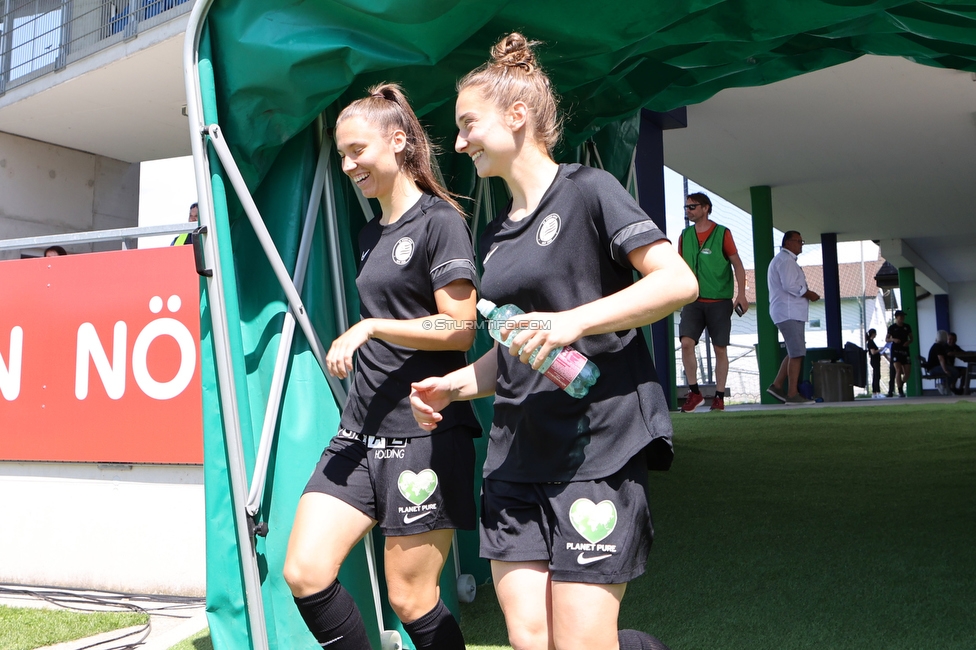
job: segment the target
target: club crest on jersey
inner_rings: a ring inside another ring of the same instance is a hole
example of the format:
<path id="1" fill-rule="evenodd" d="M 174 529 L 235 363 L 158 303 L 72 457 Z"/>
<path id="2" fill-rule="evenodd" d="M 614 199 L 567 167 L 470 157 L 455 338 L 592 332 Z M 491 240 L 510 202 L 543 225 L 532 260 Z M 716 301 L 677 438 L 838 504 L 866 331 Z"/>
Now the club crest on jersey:
<path id="1" fill-rule="evenodd" d="M 393 246 L 392 257 L 394 262 L 399 265 L 405 265 L 411 258 L 414 251 L 415 245 L 414 241 L 408 237 L 403 237 Z"/>
<path id="2" fill-rule="evenodd" d="M 561 226 L 561 221 L 559 215 L 555 213 L 551 213 L 542 220 L 537 231 L 537 244 L 541 246 L 547 246 L 553 242 L 559 234 Z"/>

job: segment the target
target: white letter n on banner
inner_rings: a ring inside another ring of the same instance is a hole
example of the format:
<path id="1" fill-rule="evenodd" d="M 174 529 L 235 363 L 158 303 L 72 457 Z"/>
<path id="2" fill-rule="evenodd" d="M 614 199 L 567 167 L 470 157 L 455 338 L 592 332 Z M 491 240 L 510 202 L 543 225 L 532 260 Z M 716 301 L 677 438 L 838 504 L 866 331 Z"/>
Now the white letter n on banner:
<path id="1" fill-rule="evenodd" d="M 77 339 L 75 396 L 80 400 L 86 399 L 89 391 L 89 357 L 94 364 L 108 396 L 114 400 L 120 399 L 125 393 L 127 329 L 125 321 L 118 321 L 114 326 L 113 359 L 111 366 L 94 326 L 90 323 L 84 323 L 79 327 Z"/>
<path id="2" fill-rule="evenodd" d="M 9 367 L 0 352 L 0 392 L 5 400 L 12 401 L 18 397 L 21 384 L 22 355 L 23 351 L 23 328 L 16 326 L 11 329 L 8 359 L 9 357 Z"/>

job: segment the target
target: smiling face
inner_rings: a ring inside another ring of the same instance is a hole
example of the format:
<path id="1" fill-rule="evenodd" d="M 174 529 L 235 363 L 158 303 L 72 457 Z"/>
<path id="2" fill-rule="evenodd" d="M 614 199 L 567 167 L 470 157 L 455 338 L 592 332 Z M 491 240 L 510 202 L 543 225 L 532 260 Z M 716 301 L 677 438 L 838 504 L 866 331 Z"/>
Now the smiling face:
<path id="1" fill-rule="evenodd" d="M 336 128 L 336 138 L 337 148 L 342 161 L 342 169 L 352 180 L 367 198 L 380 198 L 392 195 L 400 169 L 397 153 L 403 152 L 406 142 L 406 136 L 402 130 L 396 130 L 388 135 L 361 116 L 353 116 L 341 121 Z"/>
<path id="2" fill-rule="evenodd" d="M 509 123 L 520 120 L 516 114 L 513 121 L 506 119 L 512 111 L 502 112 L 495 105 L 484 97 L 477 87 L 471 86 L 460 91 L 456 104 L 456 121 L 459 131 L 456 141 L 455 148 L 458 153 L 466 154 L 472 159 L 479 177 L 502 176 L 510 167 L 512 161 L 518 154 L 515 132 Z"/>

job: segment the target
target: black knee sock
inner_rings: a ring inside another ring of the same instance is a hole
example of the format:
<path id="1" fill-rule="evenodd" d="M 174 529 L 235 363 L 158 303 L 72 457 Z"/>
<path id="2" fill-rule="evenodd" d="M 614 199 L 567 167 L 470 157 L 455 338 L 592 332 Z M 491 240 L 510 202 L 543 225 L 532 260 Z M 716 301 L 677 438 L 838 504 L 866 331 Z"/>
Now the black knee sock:
<path id="1" fill-rule="evenodd" d="M 363 619 L 350 594 L 336 580 L 329 587 L 313 595 L 294 599 L 299 611 L 307 626 L 319 643 L 330 650 L 363 650 L 370 647 Z"/>
<path id="2" fill-rule="evenodd" d="M 700 389 L 699 384 L 695 383 L 696 384 L 691 384 L 689 385 L 689 389 L 692 393 L 699 394 L 700 394 Z"/>
<path id="3" fill-rule="evenodd" d="M 618 631 L 618 641 L 620 650 L 669 650 L 669 648 L 653 636 L 637 630 L 626 629 Z"/>
<path id="4" fill-rule="evenodd" d="M 402 625 L 416 645 L 417 650 L 464 650 L 465 646 L 462 634 L 458 623 L 446 606 L 440 599 L 432 610 L 411 623 L 406 623 Z"/>

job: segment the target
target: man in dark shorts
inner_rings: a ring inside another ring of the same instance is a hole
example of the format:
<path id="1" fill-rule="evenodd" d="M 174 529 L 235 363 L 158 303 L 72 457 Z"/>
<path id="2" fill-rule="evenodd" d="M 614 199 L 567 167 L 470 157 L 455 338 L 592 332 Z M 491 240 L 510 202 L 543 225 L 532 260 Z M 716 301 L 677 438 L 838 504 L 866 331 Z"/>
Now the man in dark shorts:
<path id="1" fill-rule="evenodd" d="M 891 343 L 891 359 L 895 369 L 895 381 L 889 384 L 888 397 L 894 397 L 894 385 L 897 384 L 899 396 L 905 398 L 904 385 L 911 371 L 910 343 L 914 340 L 911 326 L 905 323 L 905 313 L 899 309 L 895 314 L 895 321 L 889 327 L 887 332 L 886 341 Z"/>
<path id="2" fill-rule="evenodd" d="M 699 284 L 699 299 L 682 307 L 679 328 L 683 364 L 690 391 L 681 410 L 690 413 L 704 400 L 697 382 L 697 363 L 695 349 L 706 326 L 715 351 L 716 393 L 711 405 L 711 410 L 724 410 L 724 398 L 729 366 L 727 348 L 730 337 L 732 312 L 737 306 L 743 314 L 749 309 L 745 291 L 745 272 L 730 230 L 710 220 L 712 206 L 709 197 L 703 193 L 694 193 L 687 196 L 684 207 L 686 216 L 693 224 L 683 231 L 678 243 L 678 251 L 695 274 Z"/>

